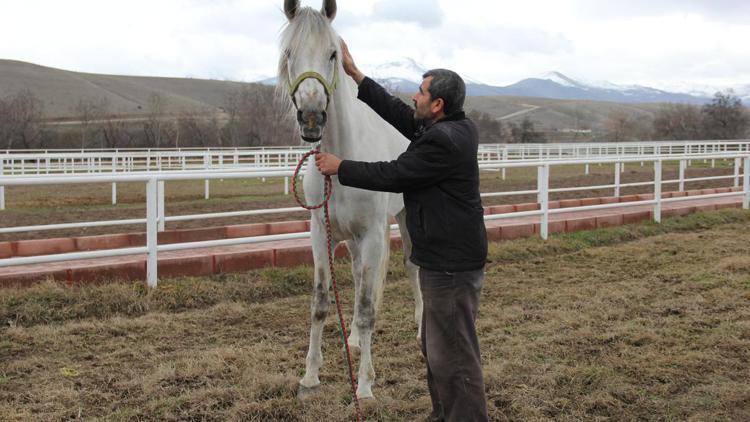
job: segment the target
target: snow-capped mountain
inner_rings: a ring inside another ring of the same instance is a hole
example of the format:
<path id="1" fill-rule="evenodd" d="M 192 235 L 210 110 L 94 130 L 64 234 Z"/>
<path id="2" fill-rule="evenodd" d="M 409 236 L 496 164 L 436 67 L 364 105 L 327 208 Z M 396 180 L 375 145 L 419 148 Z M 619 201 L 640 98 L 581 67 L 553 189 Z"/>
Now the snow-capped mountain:
<path id="1" fill-rule="evenodd" d="M 408 93 L 412 93 L 417 91 L 422 80 L 422 76 L 429 70 L 410 58 L 403 58 L 403 59 L 375 66 L 362 66 L 363 72 L 387 87 L 392 91 Z M 481 83 L 466 75 L 462 75 L 467 87 L 467 95 L 472 96 L 482 96 L 503 95 L 500 88 Z"/>
<path id="2" fill-rule="evenodd" d="M 539 77 L 525 79 L 502 89 L 504 95 L 525 96 L 578 100 L 591 100 L 638 103 L 663 102 L 672 102 L 702 104 L 710 101 L 710 96 L 696 96 L 680 93 L 670 92 L 653 88 L 635 85 L 619 85 L 604 81 L 588 82 L 571 78 L 558 72 L 549 72 Z"/>
<path id="3" fill-rule="evenodd" d="M 404 59 L 374 66 L 363 66 L 363 71 L 374 78 L 382 80 L 390 80 L 390 79 L 407 81 L 419 84 L 422 80 L 422 75 L 428 70 L 418 64 L 412 58 L 404 58 Z"/>
<path id="4" fill-rule="evenodd" d="M 516 96 L 549 98 L 569 100 L 589 100 L 636 103 L 673 102 L 680 103 L 703 104 L 710 102 L 715 92 L 726 90 L 707 87 L 671 85 L 665 89 L 659 89 L 636 85 L 621 85 L 606 81 L 588 81 L 584 79 L 572 78 L 559 72 L 551 71 L 537 77 L 528 78 L 507 86 L 493 86 L 462 75 L 466 83 L 468 96 Z M 374 66 L 361 66 L 363 72 L 386 86 L 389 90 L 407 93 L 416 92 L 427 69 L 409 57 L 399 60 Z M 746 105 L 750 105 L 750 84 L 734 88 L 735 95 L 741 98 Z M 258 82 L 266 84 L 276 84 L 275 77 Z"/>

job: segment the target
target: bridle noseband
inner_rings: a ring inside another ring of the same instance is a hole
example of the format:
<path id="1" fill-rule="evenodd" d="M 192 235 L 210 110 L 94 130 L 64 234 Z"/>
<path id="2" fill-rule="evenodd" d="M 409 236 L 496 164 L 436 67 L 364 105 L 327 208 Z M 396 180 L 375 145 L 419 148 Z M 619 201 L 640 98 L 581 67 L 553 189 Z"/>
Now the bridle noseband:
<path id="1" fill-rule="evenodd" d="M 299 88 L 302 82 L 308 79 L 316 79 L 322 84 L 325 90 L 327 102 L 326 103 L 326 111 L 336 89 L 339 76 L 338 67 L 338 59 L 336 59 L 334 63 L 334 73 L 332 82 L 330 83 L 319 73 L 312 71 L 305 72 L 298 76 L 294 82 L 289 84 L 290 86 L 290 96 L 295 108 L 298 108 L 295 97 L 295 95 Z"/>

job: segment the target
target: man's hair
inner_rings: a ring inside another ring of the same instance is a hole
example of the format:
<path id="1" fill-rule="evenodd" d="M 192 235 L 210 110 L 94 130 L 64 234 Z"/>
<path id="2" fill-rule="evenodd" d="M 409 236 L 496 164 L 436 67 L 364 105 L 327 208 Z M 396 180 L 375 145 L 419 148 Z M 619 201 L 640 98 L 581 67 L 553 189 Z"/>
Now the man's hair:
<path id="1" fill-rule="evenodd" d="M 433 78 L 428 89 L 432 99 L 442 98 L 444 102 L 444 111 L 447 116 L 463 109 L 466 92 L 465 84 L 462 78 L 456 73 L 450 70 L 444 69 L 434 69 L 428 71 L 423 75 L 423 79 L 429 77 Z"/>

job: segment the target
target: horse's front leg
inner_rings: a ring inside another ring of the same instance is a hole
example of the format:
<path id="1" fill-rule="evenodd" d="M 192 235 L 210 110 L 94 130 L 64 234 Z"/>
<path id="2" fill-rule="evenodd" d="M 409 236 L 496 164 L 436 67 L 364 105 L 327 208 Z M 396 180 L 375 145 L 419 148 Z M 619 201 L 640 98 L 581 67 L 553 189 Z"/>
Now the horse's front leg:
<path id="1" fill-rule="evenodd" d="M 360 274 L 354 274 L 355 279 L 359 276 L 360 284 L 355 298 L 357 307 L 354 325 L 359 336 L 360 359 L 357 394 L 359 398 L 373 398 L 372 388 L 375 378 L 375 373 L 372 361 L 371 348 L 372 338 L 378 307 L 381 300 L 387 267 L 389 246 L 387 239 L 387 226 L 373 227 L 360 239 L 351 243 L 358 252 L 352 252 L 353 256 L 358 256 L 361 262 L 359 266 Z"/>
<path id="2" fill-rule="evenodd" d="M 352 272 L 354 285 L 355 299 L 361 288 L 362 264 L 361 251 L 356 241 L 350 239 L 347 243 L 352 263 Z M 360 349 L 360 341 L 359 332 L 356 321 L 359 310 L 359 302 L 355 300 L 353 310 L 352 320 L 350 326 L 350 333 L 347 341 L 350 349 Z"/>
<path id="3" fill-rule="evenodd" d="M 303 399 L 317 390 L 320 384 L 319 375 L 319 370 L 322 364 L 322 334 L 329 307 L 329 289 L 331 277 L 328 261 L 326 231 L 323 223 L 313 214 L 311 221 L 311 229 L 312 247 L 315 270 L 314 275 L 314 281 L 311 304 L 311 324 L 308 353 L 306 359 L 306 369 L 304 377 L 300 381 L 300 387 L 298 393 L 298 398 Z"/>

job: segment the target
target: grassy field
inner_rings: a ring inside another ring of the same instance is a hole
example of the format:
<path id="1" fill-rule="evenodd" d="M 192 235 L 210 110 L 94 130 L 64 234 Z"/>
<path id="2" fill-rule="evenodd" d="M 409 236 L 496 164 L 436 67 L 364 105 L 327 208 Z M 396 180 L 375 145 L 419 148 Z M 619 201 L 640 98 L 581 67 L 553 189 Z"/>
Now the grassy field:
<path id="1" fill-rule="evenodd" d="M 554 236 L 548 241 L 529 239 L 492 244 L 478 322 L 491 420 L 564 420 L 736 421 L 750 419 L 750 385 L 747 381 L 750 356 L 750 212 L 726 210 L 651 223 Z M 162 281 L 158 290 L 148 291 L 140 284 L 117 284 L 70 288 L 50 283 L 27 289 L 1 291 L 0 306 L 0 421 L 81 419 L 115 421 L 156 420 L 346 421 L 352 416 L 338 332 L 330 315 L 325 333 L 321 394 L 305 404 L 295 400 L 296 384 L 303 372 L 308 333 L 311 268 L 269 269 L 244 274 Z M 426 417 L 429 405 L 422 359 L 416 342 L 410 295 L 399 255 L 394 255 L 374 339 L 377 402 L 366 406 L 367 420 L 410 421 Z M 337 264 L 346 303 L 353 297 L 347 262 Z"/>
<path id="2" fill-rule="evenodd" d="M 121 183 L 118 187 L 118 206 L 111 205 L 111 184 L 96 184 L 60 186 L 8 187 L 6 191 L 7 210 L 0 212 L 2 227 L 145 218 L 145 184 Z M 168 216 L 297 206 L 291 195 L 284 195 L 284 179 L 219 180 L 211 182 L 211 199 L 203 200 L 204 181 L 188 181 L 166 183 L 166 212 Z M 551 188 L 606 185 L 614 183 L 613 165 L 590 166 L 591 175 L 584 175 L 583 165 L 553 167 L 551 173 Z M 482 172 L 481 192 L 523 191 L 536 189 L 536 169 L 532 168 L 508 169 L 506 180 L 502 180 L 499 173 Z M 262 222 L 307 219 L 310 214 L 300 209 L 299 213 L 172 222 L 167 224 L 167 230 Z M 29 232 L 16 234 L 0 235 L 0 241 L 103 234 L 144 231 L 145 225 Z M 719 161 L 714 169 L 708 163 L 696 162 L 687 170 L 687 177 L 699 177 L 734 174 L 730 163 Z M 653 181 L 653 171 L 650 165 L 631 164 L 622 175 L 622 183 Z M 551 199 L 609 196 L 613 195 L 613 188 L 575 192 L 553 193 Z M 535 194 L 517 196 L 484 198 L 483 205 L 536 202 Z M 731 180 L 690 182 L 686 189 L 731 186 Z M 676 163 L 667 163 L 664 168 L 664 180 L 677 179 Z M 652 187 L 624 188 L 620 194 L 651 193 Z M 677 190 L 677 184 L 664 185 L 664 191 Z"/>

